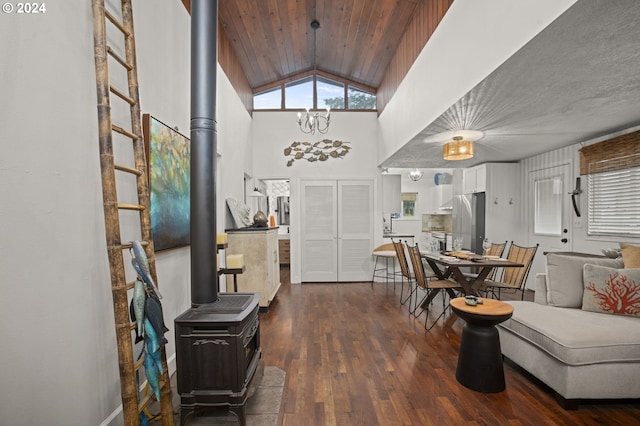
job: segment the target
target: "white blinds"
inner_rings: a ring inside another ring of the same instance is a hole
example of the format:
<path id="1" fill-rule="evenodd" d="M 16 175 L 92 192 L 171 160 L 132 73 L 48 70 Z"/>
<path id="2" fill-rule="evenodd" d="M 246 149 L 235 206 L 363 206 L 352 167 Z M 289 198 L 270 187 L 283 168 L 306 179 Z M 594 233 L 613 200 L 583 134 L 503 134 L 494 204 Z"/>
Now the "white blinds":
<path id="1" fill-rule="evenodd" d="M 588 175 L 588 186 L 589 190 L 588 203 L 588 235 L 640 236 L 640 166 L 626 169 L 597 173 Z"/>

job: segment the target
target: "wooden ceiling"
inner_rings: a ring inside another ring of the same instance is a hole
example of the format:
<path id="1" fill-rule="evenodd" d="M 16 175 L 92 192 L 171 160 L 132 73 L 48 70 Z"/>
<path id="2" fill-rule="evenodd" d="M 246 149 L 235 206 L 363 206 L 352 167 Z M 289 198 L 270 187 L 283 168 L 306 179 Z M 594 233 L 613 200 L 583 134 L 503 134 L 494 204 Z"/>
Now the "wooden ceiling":
<path id="1" fill-rule="evenodd" d="M 321 25 L 316 31 L 317 40 L 315 66 L 317 70 L 354 83 L 365 89 L 378 89 L 382 83 L 386 72 L 418 7 L 429 0 L 219 0 L 220 31 L 224 31 L 228 39 L 251 88 L 254 93 L 314 70 L 314 31 L 310 24 L 315 18 Z M 428 2 L 435 5 L 432 12 L 437 15 L 436 22 L 443 16 L 452 0 Z M 182 0 L 189 11 L 191 0 Z"/>

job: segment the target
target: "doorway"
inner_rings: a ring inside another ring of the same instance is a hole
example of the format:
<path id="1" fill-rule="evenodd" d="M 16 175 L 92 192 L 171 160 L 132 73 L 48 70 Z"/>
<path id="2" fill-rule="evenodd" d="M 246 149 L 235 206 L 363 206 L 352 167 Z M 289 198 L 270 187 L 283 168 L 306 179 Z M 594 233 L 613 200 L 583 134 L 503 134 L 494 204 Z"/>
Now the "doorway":
<path id="1" fill-rule="evenodd" d="M 569 163 L 529 172 L 528 182 L 530 198 L 530 215 L 528 226 L 529 240 L 531 245 L 539 243 L 538 254 L 533 261 L 530 277 L 535 277 L 535 272 L 543 272 L 545 267 L 545 259 L 543 253 L 554 251 L 572 251 L 571 203 L 568 195 L 571 191 L 571 167 Z"/>

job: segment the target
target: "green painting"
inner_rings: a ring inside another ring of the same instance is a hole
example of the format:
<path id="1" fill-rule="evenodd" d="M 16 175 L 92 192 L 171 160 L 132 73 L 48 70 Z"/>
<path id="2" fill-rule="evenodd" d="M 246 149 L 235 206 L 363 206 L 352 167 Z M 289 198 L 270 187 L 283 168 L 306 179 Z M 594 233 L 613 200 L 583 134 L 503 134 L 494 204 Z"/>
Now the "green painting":
<path id="1" fill-rule="evenodd" d="M 190 142 L 188 138 L 151 116 L 144 114 L 145 134 L 148 140 L 151 210 L 151 220 L 154 246 L 156 251 L 183 246 L 190 244 Z"/>

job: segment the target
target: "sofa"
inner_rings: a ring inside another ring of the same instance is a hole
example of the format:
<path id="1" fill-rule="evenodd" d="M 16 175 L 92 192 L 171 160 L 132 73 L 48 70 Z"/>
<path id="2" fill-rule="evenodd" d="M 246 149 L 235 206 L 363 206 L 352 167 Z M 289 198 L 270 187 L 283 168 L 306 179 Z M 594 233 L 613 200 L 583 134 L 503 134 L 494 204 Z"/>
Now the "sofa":
<path id="1" fill-rule="evenodd" d="M 625 268 L 625 262 L 620 258 L 569 253 L 547 253 L 546 258 L 546 272 L 536 275 L 535 301 L 508 301 L 515 308 L 512 317 L 498 326 L 502 354 L 547 385 L 555 392 L 556 400 L 566 409 L 576 409 L 582 399 L 631 399 L 640 398 L 640 315 L 640 275 L 640 269 Z M 621 282 L 630 295 L 621 302 L 608 300 L 606 287 L 618 286 Z M 636 305 L 628 307 L 628 300 Z"/>

